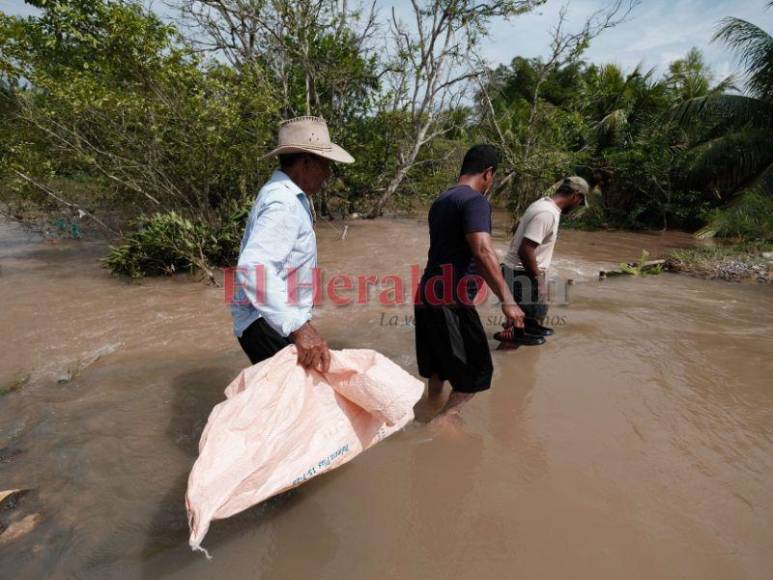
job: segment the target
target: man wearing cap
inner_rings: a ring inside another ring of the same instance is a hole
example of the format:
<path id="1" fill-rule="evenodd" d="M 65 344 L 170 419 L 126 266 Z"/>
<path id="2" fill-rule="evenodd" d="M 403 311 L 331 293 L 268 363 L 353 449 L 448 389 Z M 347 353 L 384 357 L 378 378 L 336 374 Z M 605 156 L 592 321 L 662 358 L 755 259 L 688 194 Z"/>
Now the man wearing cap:
<path id="1" fill-rule="evenodd" d="M 494 335 L 497 340 L 520 345 L 539 345 L 545 343 L 545 337 L 553 334 L 553 330 L 542 325 L 548 309 L 546 302 L 547 294 L 546 275 L 551 263 L 558 232 L 561 215 L 569 213 L 576 208 L 587 204 L 589 185 L 582 177 L 570 176 L 551 187 L 554 193 L 532 203 L 527 209 L 520 221 L 502 265 L 502 271 L 515 299 L 525 314 L 523 329 L 509 328 Z"/>
<path id="2" fill-rule="evenodd" d="M 318 194 L 330 173 L 330 162 L 353 163 L 353 157 L 342 148 L 331 142 L 326 121 L 317 117 L 306 116 L 285 121 L 280 125 L 278 146 L 262 158 L 278 157 L 279 167 L 257 194 L 243 235 L 234 285 L 237 289 L 231 303 L 234 332 L 241 346 L 253 364 L 270 357 L 291 343 L 296 345 L 299 364 L 325 371 L 329 369 L 330 353 L 326 343 L 311 323 L 312 314 L 314 269 L 317 264 L 316 238 L 313 227 L 313 210 L 309 197 Z"/>

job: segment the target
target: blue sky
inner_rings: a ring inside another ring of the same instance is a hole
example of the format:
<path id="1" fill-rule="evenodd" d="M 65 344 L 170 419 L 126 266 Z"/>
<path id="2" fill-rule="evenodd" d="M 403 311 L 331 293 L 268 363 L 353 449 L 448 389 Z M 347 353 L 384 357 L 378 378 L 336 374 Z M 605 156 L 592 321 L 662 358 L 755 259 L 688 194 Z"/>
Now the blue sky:
<path id="1" fill-rule="evenodd" d="M 627 22 L 597 38 L 586 54 L 586 59 L 596 62 L 614 62 L 629 70 L 641 62 L 646 68 L 655 67 L 663 71 L 669 62 L 684 55 L 693 45 L 702 48 L 718 79 L 739 71 L 739 67 L 727 49 L 720 44 L 713 44 L 709 42 L 717 23 L 722 17 L 731 15 L 750 21 L 773 33 L 773 9 L 766 10 L 766 0 L 644 0 Z M 507 21 L 497 21 L 491 28 L 491 34 L 482 47 L 482 55 L 493 63 L 507 63 L 515 56 L 538 56 L 547 52 L 551 26 L 556 22 L 559 10 L 564 4 L 568 5 L 568 25 L 569 29 L 579 27 L 587 16 L 605 5 L 608 0 L 548 0 L 547 4 L 532 13 Z M 0 10 L 10 14 L 29 14 L 32 10 L 21 0 L 0 0 Z M 383 16 L 387 16 L 393 4 L 400 13 L 408 14 L 409 0 L 378 0 L 378 6 Z M 161 2 L 154 2 L 156 7 L 168 12 Z"/>

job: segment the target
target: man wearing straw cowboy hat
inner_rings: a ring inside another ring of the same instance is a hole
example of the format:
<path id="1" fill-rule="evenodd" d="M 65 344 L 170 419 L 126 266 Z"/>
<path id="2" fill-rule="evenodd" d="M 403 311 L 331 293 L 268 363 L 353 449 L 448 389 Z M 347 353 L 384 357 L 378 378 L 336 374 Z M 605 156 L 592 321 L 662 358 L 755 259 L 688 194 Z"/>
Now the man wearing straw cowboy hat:
<path id="1" fill-rule="evenodd" d="M 330 162 L 353 163 L 355 159 L 341 147 L 331 142 L 326 122 L 323 118 L 304 116 L 282 122 L 279 129 L 278 146 L 262 159 L 278 156 L 280 166 L 258 193 L 246 225 L 235 275 L 235 291 L 231 303 L 235 336 L 253 364 L 270 357 L 292 342 L 296 346 L 299 364 L 326 371 L 330 365 L 329 347 L 311 323 L 313 296 L 313 269 L 318 265 L 312 206 L 308 196 L 317 195 L 330 173 Z"/>

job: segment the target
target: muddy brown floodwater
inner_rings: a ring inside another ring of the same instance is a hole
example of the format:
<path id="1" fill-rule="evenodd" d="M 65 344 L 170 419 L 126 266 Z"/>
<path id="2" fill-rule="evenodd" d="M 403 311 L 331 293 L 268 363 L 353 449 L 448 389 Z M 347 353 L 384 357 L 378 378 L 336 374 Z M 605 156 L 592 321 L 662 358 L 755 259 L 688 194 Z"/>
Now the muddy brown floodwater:
<path id="1" fill-rule="evenodd" d="M 40 524 L 24 537 L 0 545 L 0 575 L 4 578 L 263 578 L 267 579 L 624 578 L 764 579 L 773 575 L 773 297 L 770 287 L 699 280 L 677 275 L 594 280 L 599 268 L 691 243 L 688 236 L 562 231 L 557 250 L 557 271 L 574 280 L 568 304 L 551 308 L 558 332 L 543 346 L 496 352 L 493 390 L 474 399 L 456 433 L 415 424 L 347 465 L 231 519 L 214 523 L 205 543 L 215 560 L 189 552 L 183 499 L 200 432 L 227 384 L 247 362 L 232 336 L 222 291 L 181 277 L 132 283 L 113 278 L 96 263 L 106 247 L 84 242 L 46 244 L 5 223 L 0 230 L 0 386 L 27 379 L 23 386 L 0 400 L 0 489 L 32 488 L 12 514 L 0 512 L 0 522 L 39 512 Z M 422 218 L 351 223 L 345 241 L 327 224 L 319 224 L 320 260 L 326 272 L 407 276 L 411 265 L 424 263 L 428 234 Z M 376 302 L 339 308 L 324 303 L 314 318 L 334 347 L 374 347 L 415 373 L 410 307 L 385 307 Z M 487 305 L 480 313 L 493 334 L 497 309 Z M 502 250 L 506 243 L 500 226 L 496 241 Z"/>

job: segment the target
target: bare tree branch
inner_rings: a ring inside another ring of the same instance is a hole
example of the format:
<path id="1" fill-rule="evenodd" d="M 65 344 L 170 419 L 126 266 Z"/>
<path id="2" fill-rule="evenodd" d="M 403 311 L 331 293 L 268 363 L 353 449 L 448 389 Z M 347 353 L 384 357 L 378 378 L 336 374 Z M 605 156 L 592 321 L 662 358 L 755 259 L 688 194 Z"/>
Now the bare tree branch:
<path id="1" fill-rule="evenodd" d="M 476 2 L 469 0 L 411 0 L 414 23 L 412 27 L 398 20 L 393 9 L 390 30 L 396 51 L 395 61 L 401 64 L 393 68 L 404 71 L 391 76 L 393 93 L 392 112 L 406 112 L 409 116 L 408 130 L 398 152 L 398 164 L 384 191 L 368 214 L 371 219 L 381 214 L 386 203 L 397 190 L 417 160 L 422 148 L 447 130 L 434 128 L 447 119 L 449 102 L 459 103 L 470 82 L 481 73 L 472 69 L 466 56 L 485 33 L 490 18 L 514 16 L 541 4 L 545 0 L 498 0 L 487 2 Z M 412 73 L 409 79 L 406 69 L 410 69 Z"/>
<path id="2" fill-rule="evenodd" d="M 12 170 L 16 175 L 65 206 L 77 210 L 81 214 L 90 218 L 96 223 L 103 227 L 106 231 L 112 235 L 118 234 L 108 226 L 91 212 L 74 203 L 68 201 L 58 194 L 49 188 L 41 184 L 29 176 L 17 170 Z"/>
<path id="3" fill-rule="evenodd" d="M 634 9 L 641 4 L 641 0 L 612 0 L 609 5 L 596 11 L 586 19 L 580 29 L 574 32 L 567 32 L 566 27 L 568 4 L 562 7 L 556 24 L 553 28 L 550 46 L 551 50 L 547 59 L 539 66 L 537 79 L 532 96 L 529 115 L 523 147 L 523 153 L 519 155 L 509 147 L 505 145 L 506 156 L 514 161 L 514 167 L 508 172 L 491 193 L 492 197 L 505 190 L 516 177 L 519 171 L 523 173 L 530 163 L 536 136 L 536 127 L 539 117 L 542 86 L 552 73 L 568 65 L 578 61 L 594 39 L 604 32 L 615 27 L 628 20 Z M 490 102 L 490 98 L 486 93 L 483 99 L 489 99 L 489 110 L 495 120 L 496 115 Z"/>

